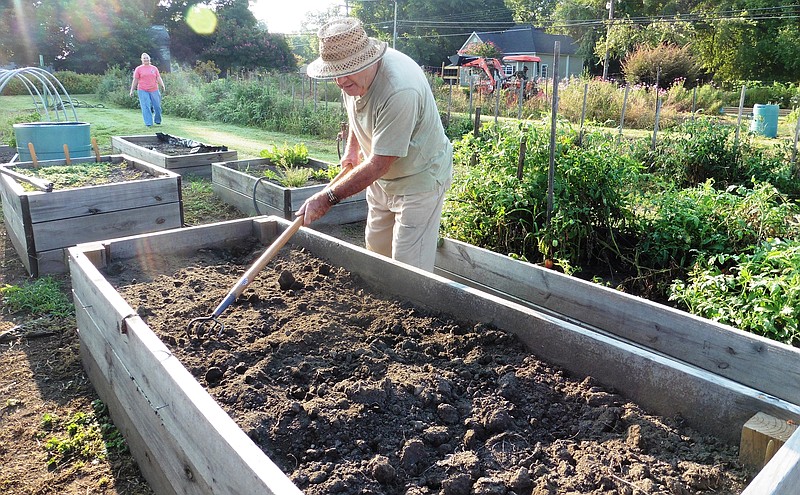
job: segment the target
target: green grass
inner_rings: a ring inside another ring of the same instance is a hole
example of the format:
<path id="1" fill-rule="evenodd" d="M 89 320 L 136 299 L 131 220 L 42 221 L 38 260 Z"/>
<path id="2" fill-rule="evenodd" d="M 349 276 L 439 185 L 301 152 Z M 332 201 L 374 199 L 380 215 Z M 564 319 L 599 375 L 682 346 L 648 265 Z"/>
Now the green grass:
<path id="1" fill-rule="evenodd" d="M 78 121 L 90 123 L 90 136 L 96 139 L 101 154 L 112 154 L 111 137 L 150 134 L 161 132 L 202 142 L 209 145 L 224 146 L 237 151 L 240 159 L 259 157 L 261 151 L 271 146 L 304 144 L 308 148 L 309 156 L 322 161 L 338 163 L 336 141 L 266 131 L 252 128 L 212 122 L 204 122 L 164 115 L 163 126 L 148 128 L 144 126 L 140 110 L 134 110 L 110 107 L 100 108 L 87 106 L 76 108 Z M 3 137 L 6 133 L 13 132 L 11 122 L 20 113 L 29 113 L 35 110 L 32 98 L 28 96 L 0 96 L 0 144 L 5 144 Z M 102 103 L 92 95 L 70 95 L 74 98 L 91 106 L 95 106 Z M 68 112 L 71 121 L 72 113 Z"/>
<path id="2" fill-rule="evenodd" d="M 23 312 L 32 316 L 43 315 L 49 315 L 65 317 L 74 314 L 74 307 L 68 295 L 63 291 L 60 283 L 52 277 L 46 276 L 30 282 L 26 282 L 21 285 L 8 285 L 0 286 L 0 299 L 8 312 L 13 313 Z"/>

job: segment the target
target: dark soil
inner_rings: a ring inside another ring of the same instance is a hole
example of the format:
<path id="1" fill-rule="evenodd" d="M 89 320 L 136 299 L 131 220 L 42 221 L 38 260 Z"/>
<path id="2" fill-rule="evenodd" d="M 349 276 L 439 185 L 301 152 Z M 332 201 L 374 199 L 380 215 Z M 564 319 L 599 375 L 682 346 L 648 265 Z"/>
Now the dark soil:
<path id="1" fill-rule="evenodd" d="M 450 315 L 434 313 L 367 289 L 358 278 L 303 251 L 284 248 L 222 317 L 224 332 L 187 334 L 187 325 L 192 318 L 209 315 L 263 249 L 250 246 L 232 250 L 206 250 L 193 257 L 163 259 L 157 273 L 128 262 L 109 267 L 109 278 L 133 307 L 240 426 L 306 494 L 440 494 L 444 495 L 535 494 L 739 494 L 750 478 L 738 463 L 736 448 L 686 428 L 679 419 L 655 416 L 589 377 L 573 376 L 534 358 L 514 336 L 479 323 L 460 321 Z"/>
<path id="2" fill-rule="evenodd" d="M 7 146 L 0 144 L 0 164 L 8 163 L 14 158 L 17 153 L 16 148 Z"/>

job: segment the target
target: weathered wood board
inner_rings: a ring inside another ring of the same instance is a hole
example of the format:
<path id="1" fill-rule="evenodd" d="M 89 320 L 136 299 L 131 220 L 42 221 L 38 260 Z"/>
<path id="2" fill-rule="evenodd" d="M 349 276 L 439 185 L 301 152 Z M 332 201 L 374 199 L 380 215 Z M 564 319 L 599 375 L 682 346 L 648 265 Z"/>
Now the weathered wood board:
<path id="1" fill-rule="evenodd" d="M 108 239 L 182 227 L 183 215 L 180 176 L 163 168 L 122 155 L 100 156 L 100 161 L 112 163 L 128 162 L 138 169 L 149 172 L 153 178 L 49 191 L 28 191 L 12 176 L 0 173 L 0 191 L 6 228 L 11 242 L 31 276 L 67 271 L 64 248 L 83 242 Z M 5 166 L 22 173 L 33 166 L 32 162 L 19 162 Z M 64 159 L 39 162 L 40 167 L 65 165 Z M 96 158 L 71 159 L 71 164 L 94 163 Z"/>
<path id="2" fill-rule="evenodd" d="M 585 281 L 451 239 L 443 239 L 437 252 L 436 271 L 444 276 L 561 317 L 572 319 L 595 330 L 663 354 L 787 401 L 800 404 L 800 349 L 749 333 L 615 290 Z"/>
<path id="3" fill-rule="evenodd" d="M 116 136 L 112 136 L 112 149 L 114 153 L 121 153 L 161 167 L 183 176 L 190 175 L 206 178 L 211 178 L 211 163 L 236 160 L 238 156 L 238 152 L 234 150 L 176 155 L 168 155 L 149 148 L 160 144 L 157 135 L 152 135 Z"/>
<path id="4" fill-rule="evenodd" d="M 275 215 L 287 219 L 293 219 L 296 212 L 309 197 L 324 189 L 325 184 L 296 187 L 286 187 L 265 179 L 259 180 L 260 176 L 248 170 L 252 167 L 261 167 L 272 163 L 266 159 L 252 159 L 212 164 L 212 188 L 214 193 L 226 203 L 249 215 Z M 340 203 L 332 207 L 319 223 L 332 225 L 356 222 L 366 219 L 367 211 L 366 196 L 364 192 L 345 199 Z M 308 168 L 324 169 L 334 165 L 311 159 Z"/>
<path id="5" fill-rule="evenodd" d="M 229 419 L 93 265 L 144 257 L 158 257 L 160 253 L 189 253 L 197 249 L 237 242 L 254 237 L 266 245 L 289 226 L 289 221 L 275 216 L 252 218 L 79 245 L 68 250 L 82 346 L 86 348 L 85 365 L 101 397 L 109 403 L 113 419 L 123 432 L 135 430 L 131 447 L 147 479 L 167 493 L 298 493 L 296 489 Z M 589 375 L 657 414 L 683 416 L 695 429 L 712 434 L 732 444 L 738 444 L 743 424 L 757 412 L 795 421 L 800 420 L 800 406 L 658 352 L 570 322 L 436 274 L 414 269 L 303 227 L 289 242 L 359 276 L 367 286 L 380 287 L 380 291 L 463 320 L 486 323 L 518 335 L 536 357 L 579 375 Z M 792 437 L 767 466 L 779 479 L 794 479 L 800 470 L 784 449 L 796 449 L 797 439 Z M 774 489 L 757 493 L 780 495 L 794 493 L 776 484 Z"/>

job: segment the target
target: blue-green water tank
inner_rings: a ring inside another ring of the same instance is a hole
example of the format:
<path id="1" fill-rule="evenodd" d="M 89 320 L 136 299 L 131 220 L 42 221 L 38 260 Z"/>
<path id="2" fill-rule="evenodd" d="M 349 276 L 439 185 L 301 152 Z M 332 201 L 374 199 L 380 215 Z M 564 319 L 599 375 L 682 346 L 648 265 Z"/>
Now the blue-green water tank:
<path id="1" fill-rule="evenodd" d="M 779 105 L 773 104 L 755 104 L 753 108 L 753 118 L 750 127 L 751 132 L 771 138 L 775 138 L 777 135 L 779 110 Z"/>
<path id="2" fill-rule="evenodd" d="M 67 145 L 70 158 L 82 158 L 92 156 L 92 148 L 90 134 L 90 124 L 81 122 L 32 122 L 13 125 L 20 162 L 33 161 L 28 146 L 28 142 L 33 143 L 34 151 L 38 160 L 62 160 L 66 158 L 63 145 Z"/>

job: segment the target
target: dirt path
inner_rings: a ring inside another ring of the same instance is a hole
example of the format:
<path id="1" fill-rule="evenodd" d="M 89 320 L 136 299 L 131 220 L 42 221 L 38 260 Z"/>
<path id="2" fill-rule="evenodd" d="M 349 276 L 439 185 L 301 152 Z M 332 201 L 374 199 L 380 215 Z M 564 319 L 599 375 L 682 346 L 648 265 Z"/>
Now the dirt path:
<path id="1" fill-rule="evenodd" d="M 109 266 L 109 275 L 123 295 L 247 434 L 308 494 L 430 494 L 457 495 L 590 493 L 641 494 L 739 494 L 749 479 L 738 464 L 736 449 L 684 427 L 678 419 L 654 416 L 587 377 L 573 377 L 530 356 L 515 337 L 489 327 L 456 320 L 450 315 L 435 314 L 365 289 L 357 278 L 300 250 L 283 249 L 223 317 L 226 327 L 222 335 L 186 335 L 187 323 L 194 317 L 208 315 L 262 250 L 243 246 L 236 250 L 206 250 L 193 259 L 165 260 L 156 272 L 128 263 Z"/>

